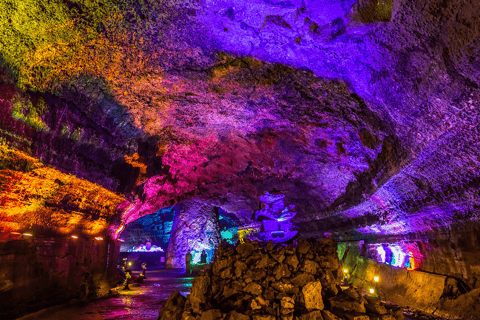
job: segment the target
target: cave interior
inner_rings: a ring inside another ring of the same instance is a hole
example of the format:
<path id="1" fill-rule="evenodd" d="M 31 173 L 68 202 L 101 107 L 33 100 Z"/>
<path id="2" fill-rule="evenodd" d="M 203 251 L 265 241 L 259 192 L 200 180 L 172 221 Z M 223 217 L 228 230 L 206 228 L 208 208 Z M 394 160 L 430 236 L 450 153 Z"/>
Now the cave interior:
<path id="1" fill-rule="evenodd" d="M 474 319 L 480 312 L 474 305 L 480 298 L 480 3 L 476 0 L 163 0 L 9 0 L 0 2 L 0 298 L 0 310 L 9 316 L 76 299 L 84 272 L 93 272 L 98 296 L 107 295 L 117 267 L 130 252 L 160 248 L 165 268 L 185 268 L 185 254 L 191 251 L 197 264 L 204 249 L 210 262 L 220 244 L 257 240 L 267 224 L 257 220 L 255 213 L 265 207 L 259 198 L 268 193 L 281 197 L 294 214 L 290 221 L 300 239 L 335 239 L 342 268 L 351 273 L 357 286 L 368 285 L 371 270 L 393 279 L 392 291 L 417 292 L 401 297 L 392 293 L 393 302 L 439 316 Z"/>

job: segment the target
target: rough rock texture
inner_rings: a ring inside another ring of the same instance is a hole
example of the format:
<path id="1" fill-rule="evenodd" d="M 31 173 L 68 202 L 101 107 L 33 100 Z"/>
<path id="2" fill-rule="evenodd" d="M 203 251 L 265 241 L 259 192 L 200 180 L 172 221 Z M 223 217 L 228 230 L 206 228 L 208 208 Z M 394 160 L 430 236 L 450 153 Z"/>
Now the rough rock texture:
<path id="1" fill-rule="evenodd" d="M 177 212 L 174 219 L 167 251 L 167 266 L 177 268 L 185 268 L 185 257 L 187 252 L 200 254 L 204 249 L 207 253 L 207 259 L 210 260 L 212 258 L 214 250 L 220 243 L 221 238 L 218 221 L 218 215 L 212 206 L 196 201 L 191 200 L 183 202 L 176 208 Z"/>
<path id="2" fill-rule="evenodd" d="M 340 245 L 339 252 L 342 262 L 343 268 L 349 271 L 349 282 L 366 291 L 374 287 L 377 295 L 384 300 L 393 301 L 397 304 L 406 307 L 410 307 L 425 313 L 433 313 L 437 316 L 448 318 L 460 317 L 467 319 L 478 319 L 478 304 L 475 299 L 478 295 L 478 279 L 469 272 L 476 271 L 471 269 L 471 265 L 463 264 L 463 260 L 458 260 L 454 263 L 448 260 L 448 255 L 441 256 L 442 251 L 431 242 L 423 244 L 422 251 L 416 252 L 416 270 L 408 270 L 383 261 L 378 261 L 378 256 L 374 256 L 375 260 L 365 256 L 369 251 L 362 251 L 357 244 L 350 243 L 350 248 L 344 251 Z M 368 313 L 374 311 L 378 314 L 385 314 L 384 307 L 368 299 L 368 304 L 364 304 Z M 457 257 L 467 256 L 466 248 L 458 247 Z M 341 308 L 346 309 L 361 308 L 362 306 L 343 303 Z M 391 248 L 402 248 L 402 243 L 390 243 Z M 379 277 L 379 282 L 374 282 L 374 277 Z M 432 269 L 435 262 L 438 269 Z M 441 268 L 452 268 L 448 271 Z M 452 237 L 451 241 L 456 241 Z"/>
<path id="3" fill-rule="evenodd" d="M 190 199 L 230 211 L 242 227 L 250 223 L 252 212 L 258 209 L 258 195 L 275 190 L 286 195 L 286 201 L 296 205 L 295 223 L 303 234 L 330 232 L 346 237 L 439 233 L 479 223 L 479 155 L 480 65 L 480 7 L 477 0 L 339 0 L 165 1 L 143 0 L 55 1 L 13 0 L 0 2 L 0 140 L 16 153 L 23 151 L 57 173 L 43 182 L 54 189 L 59 173 L 96 183 L 95 192 L 80 191 L 70 183 L 53 202 L 22 186 L 32 184 L 34 170 L 1 167 L 0 206 L 13 209 L 0 212 L 0 228 L 7 231 L 23 231 L 25 220 L 31 228 L 61 233 L 85 222 L 86 233 L 93 233 L 94 221 L 99 221 L 98 230 L 114 230 L 141 217 Z M 95 193 L 109 198 L 106 204 L 96 200 Z M 9 166 L 22 166 L 29 161 L 22 160 Z"/>
<path id="4" fill-rule="evenodd" d="M 331 239 L 324 239 L 320 242 L 307 243 L 301 239 L 296 246 L 275 246 L 271 243 L 265 247 L 261 246 L 256 242 L 247 241 L 235 247 L 224 244 L 218 248 L 214 264 L 211 269 L 205 271 L 194 279 L 191 291 L 186 300 L 182 318 L 195 317 L 201 319 L 290 319 L 314 320 L 335 319 L 337 314 L 344 318 L 362 320 L 369 319 L 366 313 L 366 305 L 372 305 L 367 309 L 373 314 L 388 315 L 395 319 L 403 319 L 403 314 L 397 314 L 390 308 L 386 311 L 384 304 L 375 299 L 365 300 L 359 291 L 352 287 L 342 292 L 333 292 L 323 288 L 338 287 L 343 273 L 335 249 L 337 244 Z M 275 259 L 274 255 L 287 256 L 295 255 L 303 266 L 310 256 L 317 261 L 328 260 L 335 263 L 320 266 L 314 274 L 309 274 L 309 282 L 299 283 L 293 281 L 295 273 L 298 277 L 305 273 L 299 269 L 295 270 L 292 266 L 286 266 L 290 271 L 289 275 L 276 278 L 276 267 L 283 264 Z M 177 292 L 172 294 L 161 310 L 161 315 L 174 312 L 180 314 L 177 306 L 171 307 L 179 296 Z M 272 262 L 270 266 L 261 263 L 265 258 Z M 327 280 L 325 274 L 336 275 Z M 333 313 L 323 310 L 327 306 Z M 229 273 L 228 277 L 222 276 L 225 271 Z"/>

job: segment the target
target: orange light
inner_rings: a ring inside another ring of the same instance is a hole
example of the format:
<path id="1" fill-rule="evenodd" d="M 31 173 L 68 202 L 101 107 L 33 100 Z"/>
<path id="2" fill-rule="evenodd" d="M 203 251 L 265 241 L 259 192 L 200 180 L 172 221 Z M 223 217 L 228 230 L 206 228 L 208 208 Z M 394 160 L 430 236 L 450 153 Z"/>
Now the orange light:
<path id="1" fill-rule="evenodd" d="M 33 236 L 33 235 L 29 233 L 25 233 L 22 235 L 27 236 Z"/>
<path id="2" fill-rule="evenodd" d="M 103 240 L 103 238 L 101 237 L 95 237 L 96 240 Z"/>
<path id="3" fill-rule="evenodd" d="M 121 225 L 117 230 L 115 233 L 115 234 L 114 238 L 117 239 L 119 235 L 125 227 L 124 225 Z"/>
<path id="4" fill-rule="evenodd" d="M 374 279 L 375 282 L 378 282 L 379 281 L 379 277 L 377 276 L 375 276 Z"/>
<path id="5" fill-rule="evenodd" d="M 11 232 L 11 234 L 14 234 L 19 235 L 21 233 L 17 232 Z"/>
<path id="6" fill-rule="evenodd" d="M 122 239 L 118 239 L 119 242 L 124 242 L 124 240 Z"/>
<path id="7" fill-rule="evenodd" d="M 369 291 L 372 295 L 375 291 L 374 289 L 369 289 Z"/>
<path id="8" fill-rule="evenodd" d="M 77 237 L 79 236 L 72 235 L 71 237 L 75 239 L 79 238 Z"/>

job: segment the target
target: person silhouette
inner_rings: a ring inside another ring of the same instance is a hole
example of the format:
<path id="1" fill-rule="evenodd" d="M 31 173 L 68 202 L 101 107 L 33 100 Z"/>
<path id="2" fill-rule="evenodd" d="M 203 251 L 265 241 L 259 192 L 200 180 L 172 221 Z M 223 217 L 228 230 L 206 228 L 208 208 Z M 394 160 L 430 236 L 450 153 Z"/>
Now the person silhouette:
<path id="1" fill-rule="evenodd" d="M 207 263 L 207 255 L 205 250 L 203 250 L 201 254 L 201 258 L 200 263 L 205 264 Z"/>

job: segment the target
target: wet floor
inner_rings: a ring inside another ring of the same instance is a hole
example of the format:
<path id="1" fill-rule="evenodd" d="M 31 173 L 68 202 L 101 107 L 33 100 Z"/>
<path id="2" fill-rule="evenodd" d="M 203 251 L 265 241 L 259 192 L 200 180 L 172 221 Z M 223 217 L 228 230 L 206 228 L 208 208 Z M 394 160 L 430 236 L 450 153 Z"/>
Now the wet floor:
<path id="1" fill-rule="evenodd" d="M 119 290 L 117 296 L 111 298 L 94 301 L 84 306 L 80 306 L 77 304 L 49 308 L 27 316 L 20 318 L 22 320 L 57 320 L 61 319 L 72 320 L 82 319 L 89 320 L 114 319 L 121 319 L 144 320 L 157 319 L 162 302 L 167 299 L 173 291 L 179 291 L 182 295 L 186 296 L 189 292 L 191 285 L 192 277 L 186 278 L 183 270 L 175 269 L 164 269 L 160 270 L 147 272 L 147 279 L 140 285 L 131 286 L 131 290 Z M 139 272 L 133 272 L 134 276 L 138 276 Z"/>
<path id="2" fill-rule="evenodd" d="M 79 306 L 78 303 L 49 308 L 20 318 L 22 320 L 57 320 L 61 319 L 72 320 L 90 320 L 119 319 L 144 320 L 157 319 L 161 306 L 162 302 L 167 299 L 173 291 L 178 291 L 185 296 L 190 292 L 192 277 L 185 277 L 184 270 L 176 269 L 163 269 L 161 270 L 147 272 L 147 279 L 140 285 L 131 286 L 131 290 L 119 290 L 118 295 L 110 298 L 93 301 L 84 306 Z M 408 312 L 404 320 L 438 320 L 442 318 L 423 316 L 418 314 L 408 315 Z M 132 273 L 138 276 L 139 272 Z"/>

